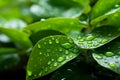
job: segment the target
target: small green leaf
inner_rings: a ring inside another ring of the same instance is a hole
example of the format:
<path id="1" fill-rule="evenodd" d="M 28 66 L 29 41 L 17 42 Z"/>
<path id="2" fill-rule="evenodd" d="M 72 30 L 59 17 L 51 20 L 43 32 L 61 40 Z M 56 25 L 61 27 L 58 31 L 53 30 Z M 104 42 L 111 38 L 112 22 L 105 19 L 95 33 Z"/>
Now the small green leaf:
<path id="1" fill-rule="evenodd" d="M 111 0 L 107 2 L 104 0 L 99 0 L 93 8 L 92 15 L 91 13 L 92 18 L 91 25 L 94 27 L 98 27 L 102 25 L 107 25 L 120 26 L 119 22 L 120 18 L 119 19 L 120 15 L 119 16 L 120 12 L 120 1 L 118 0 Z"/>
<path id="2" fill-rule="evenodd" d="M 0 56 L 3 55 L 13 53 L 17 53 L 17 50 L 14 48 L 0 48 Z"/>
<path id="3" fill-rule="evenodd" d="M 52 36 L 46 37 L 38 41 L 34 47 L 32 51 L 28 62 L 27 69 L 27 75 L 26 79 L 29 80 L 44 76 L 60 67 L 64 64 L 71 60 L 77 56 L 79 52 L 79 48 L 73 43 L 72 39 L 69 38 L 65 36 L 59 35 L 54 35 L 56 36 Z M 67 48 L 63 45 L 71 46 L 73 47 L 67 47 Z"/>
<path id="4" fill-rule="evenodd" d="M 18 45 L 21 47 L 19 48 L 27 49 L 31 47 L 32 45 L 30 40 L 29 39 L 27 34 L 19 30 L 8 28 L 6 28 L 0 27 L 0 33 L 2 33 L 6 35 L 14 42 Z"/>
<path id="5" fill-rule="evenodd" d="M 57 35 L 64 35 L 64 34 L 58 31 L 52 30 L 42 30 L 40 31 L 39 31 L 31 35 L 30 38 L 34 46 L 40 39 L 41 39 L 48 36 Z"/>
<path id="6" fill-rule="evenodd" d="M 92 55 L 94 58 L 98 63 L 99 64 L 104 67 L 109 69 L 119 74 L 120 74 L 120 42 L 113 42 L 112 40 L 112 42 L 101 47 L 95 50 L 92 54 Z"/>
<path id="7" fill-rule="evenodd" d="M 72 31 L 79 31 L 83 28 L 79 22 L 80 21 L 76 18 L 49 18 L 51 19 L 47 19 L 44 21 L 34 23 L 25 28 L 24 27 L 24 31 L 29 33 L 31 35 L 33 33 L 35 33 L 41 30 L 47 30 L 47 29 L 59 31 L 66 34 L 70 33 Z"/>
<path id="8" fill-rule="evenodd" d="M 99 27 L 93 30 L 93 31 L 88 34 L 78 34 L 80 35 L 76 34 L 77 35 L 78 35 L 75 39 L 75 36 L 73 36 L 73 38 L 75 42 L 80 48 L 87 49 L 91 49 L 99 47 L 107 43 L 116 38 L 120 35 L 120 32 L 118 28 L 110 26 L 102 26 L 104 27 Z"/>

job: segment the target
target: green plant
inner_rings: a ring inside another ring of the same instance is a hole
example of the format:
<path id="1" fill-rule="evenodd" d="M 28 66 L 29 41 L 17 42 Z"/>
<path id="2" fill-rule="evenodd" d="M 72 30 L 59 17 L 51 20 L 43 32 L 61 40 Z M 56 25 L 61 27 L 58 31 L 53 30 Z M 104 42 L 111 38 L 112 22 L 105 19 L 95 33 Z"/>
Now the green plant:
<path id="1" fill-rule="evenodd" d="M 22 57 L 26 55 L 30 57 L 29 58 L 27 65 L 26 72 L 26 80 L 31 80 L 45 76 L 54 71 L 53 76 L 49 79 L 52 80 L 95 80 L 99 78 L 97 75 L 108 76 L 110 77 L 112 75 L 114 76 L 113 80 L 120 79 L 119 75 L 120 73 L 120 61 L 119 63 L 120 57 L 120 25 L 119 20 L 120 22 L 120 0 L 112 0 L 108 1 L 102 0 L 96 1 L 98 0 L 70 0 L 70 2 L 66 2 L 65 0 L 57 0 L 57 2 L 53 0 L 49 0 L 49 3 L 54 6 L 47 8 L 49 7 L 44 7 L 46 11 L 48 9 L 52 9 L 55 5 L 56 7 L 61 9 L 58 10 L 59 14 L 55 11 L 51 16 L 49 16 L 49 13 L 44 14 L 40 14 L 46 17 L 52 17 L 55 15 L 55 18 L 41 19 L 41 21 L 36 22 L 29 25 L 23 29 L 21 30 L 23 31 L 9 28 L 0 27 L 0 33 L 7 35 L 13 42 L 13 43 L 17 44 L 17 48 L 0 48 L 0 56 L 1 58 L 6 55 L 10 55 L 10 53 L 17 56 L 18 58 L 11 56 L 10 60 L 6 60 L 5 58 L 1 59 L 0 62 L 0 68 L 3 69 L 6 65 L 9 69 L 10 68 L 17 64 L 17 60 L 19 62 L 21 58 Z M 69 18 L 63 18 L 66 16 L 63 16 L 63 12 L 67 10 L 67 9 L 71 9 L 76 12 L 71 15 L 78 15 L 73 18 L 70 14 Z M 8 61 L 14 64 L 7 64 L 7 65 L 3 63 L 8 63 Z M 87 69 L 86 65 L 90 67 L 90 69 Z M 57 16 L 61 16 L 61 18 L 57 18 Z M 62 8 L 62 6 L 63 5 L 66 7 Z M 63 4 L 59 4 L 61 1 Z M 18 54 L 13 54 L 14 53 L 20 53 Z M 81 10 L 79 13 L 79 9 Z M 67 3 L 68 5 L 65 4 Z M 40 5 L 43 6 L 45 5 Z M 94 72 L 97 71 L 99 72 Z"/>

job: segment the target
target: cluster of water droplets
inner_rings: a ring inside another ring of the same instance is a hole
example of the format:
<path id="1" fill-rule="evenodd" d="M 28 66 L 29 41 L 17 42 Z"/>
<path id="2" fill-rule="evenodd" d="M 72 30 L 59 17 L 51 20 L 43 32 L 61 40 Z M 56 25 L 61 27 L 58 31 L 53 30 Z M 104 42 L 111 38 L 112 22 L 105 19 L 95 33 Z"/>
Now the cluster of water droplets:
<path id="1" fill-rule="evenodd" d="M 87 36 L 78 36 L 76 42 L 81 48 L 92 48 L 97 47 L 104 44 L 104 43 L 108 42 L 108 39 L 106 39 L 97 35 L 88 34 Z M 108 34 L 108 36 L 111 36 L 111 34 Z"/>

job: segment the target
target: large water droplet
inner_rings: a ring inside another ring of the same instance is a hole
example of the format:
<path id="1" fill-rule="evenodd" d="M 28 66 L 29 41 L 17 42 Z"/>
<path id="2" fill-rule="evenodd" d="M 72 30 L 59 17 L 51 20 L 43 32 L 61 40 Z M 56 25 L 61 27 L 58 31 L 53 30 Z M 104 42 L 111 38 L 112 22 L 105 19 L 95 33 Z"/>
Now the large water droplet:
<path id="1" fill-rule="evenodd" d="M 70 59 L 74 57 L 72 56 L 71 54 L 69 57 Z"/>
<path id="2" fill-rule="evenodd" d="M 96 46 L 100 45 L 97 43 L 92 44 L 95 46 Z"/>
<path id="3" fill-rule="evenodd" d="M 38 44 L 38 48 L 41 48 L 41 46 L 42 45 Z"/>
<path id="4" fill-rule="evenodd" d="M 73 47 L 74 46 L 69 43 L 65 43 L 61 45 L 63 46 L 63 47 L 67 49 L 69 49 Z"/>
<path id="5" fill-rule="evenodd" d="M 53 65 L 54 67 L 58 66 L 58 63 L 54 63 Z"/>
<path id="6" fill-rule="evenodd" d="M 64 57 L 60 57 L 56 60 L 59 62 L 63 62 L 65 58 Z"/>
<path id="7" fill-rule="evenodd" d="M 52 40 L 55 40 L 54 36 L 53 38 L 52 36 Z"/>
<path id="8" fill-rule="evenodd" d="M 109 63 L 110 68 L 111 67 L 115 67 L 116 65 L 113 63 Z"/>
<path id="9" fill-rule="evenodd" d="M 51 59 L 51 61 L 54 61 L 54 59 Z"/>
<path id="10" fill-rule="evenodd" d="M 85 39 L 85 40 L 89 41 L 94 39 L 95 37 L 91 35 L 89 37 L 88 35 Z"/>
<path id="11" fill-rule="evenodd" d="M 29 70 L 27 70 L 28 77 L 29 76 L 33 75 L 31 74 L 33 73 Z"/>
<path id="12" fill-rule="evenodd" d="M 62 48 L 59 48 L 60 53 L 62 50 L 63 52 Z"/>
<path id="13" fill-rule="evenodd" d="M 89 41 L 86 43 L 91 44 L 92 44 L 92 41 Z"/>
<path id="14" fill-rule="evenodd" d="M 107 52 L 106 51 L 105 56 L 109 57 L 114 56 L 114 53 L 112 52 Z"/>

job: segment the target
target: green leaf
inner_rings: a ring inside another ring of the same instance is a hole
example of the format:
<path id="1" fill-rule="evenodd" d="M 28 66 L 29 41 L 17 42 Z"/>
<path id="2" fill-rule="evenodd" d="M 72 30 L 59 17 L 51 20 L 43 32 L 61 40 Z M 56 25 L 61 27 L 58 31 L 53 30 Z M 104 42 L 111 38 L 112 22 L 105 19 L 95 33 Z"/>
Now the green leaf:
<path id="1" fill-rule="evenodd" d="M 120 74 L 120 42 L 114 42 L 116 41 L 113 42 L 112 40 L 112 42 L 97 49 L 92 53 L 92 55 L 94 58 L 98 63 L 99 64 L 104 67 L 109 69 L 119 74 Z"/>
<path id="2" fill-rule="evenodd" d="M 6 35 L 14 42 L 18 45 L 19 45 L 20 48 L 27 49 L 31 47 L 32 45 L 30 40 L 29 39 L 27 34 L 19 30 L 8 28 L 6 28 L 0 27 L 0 33 L 2 33 Z"/>
<path id="3" fill-rule="evenodd" d="M 91 15 L 92 17 L 91 25 L 94 27 L 104 25 L 109 25 L 120 26 L 119 22 L 120 18 L 119 19 L 120 15 L 119 16 L 120 12 L 120 1 L 118 0 L 111 0 L 106 2 L 105 0 L 99 0 L 93 8 Z"/>
<path id="4" fill-rule="evenodd" d="M 79 52 L 79 48 L 73 43 L 72 39 L 69 38 L 65 36 L 61 35 L 54 35 L 56 36 L 51 36 L 44 38 L 37 42 L 32 51 L 28 62 L 27 69 L 27 75 L 26 79 L 29 80 L 35 79 L 36 78 L 41 77 L 48 74 L 49 73 L 57 69 L 63 65 L 64 64 L 71 60 L 77 56 Z"/>
<path id="5" fill-rule="evenodd" d="M 75 63 L 68 63 L 64 65 L 54 73 L 50 79 L 51 80 L 97 80 L 94 75 L 94 77 L 93 77 L 91 73 L 93 72 L 90 73 L 90 72 L 89 68 L 90 69 L 89 67 L 88 69 L 89 65 L 86 65 L 82 63 L 77 63 L 73 62 Z"/>
<path id="6" fill-rule="evenodd" d="M 64 34 L 58 31 L 52 30 L 42 30 L 40 31 L 39 31 L 31 35 L 30 38 L 34 46 L 40 39 L 41 39 L 48 36 L 57 35 L 64 35 Z"/>
<path id="7" fill-rule="evenodd" d="M 116 38 L 120 35 L 120 32 L 118 28 L 111 26 L 102 26 L 104 27 L 99 27 L 94 29 L 93 31 L 88 34 L 83 33 L 85 34 L 82 33 L 80 34 L 81 33 L 76 33 L 76 36 L 72 36 L 74 37 L 70 36 L 73 38 L 75 42 L 80 48 L 87 49 L 91 49 L 99 47 L 107 43 Z"/>
<path id="8" fill-rule="evenodd" d="M 14 48 L 0 48 L 0 56 L 3 55 L 13 53 L 17 53 L 17 50 Z"/>
<path id="9" fill-rule="evenodd" d="M 0 48 L 0 71 L 2 71 L 8 69 L 9 69 L 16 66 L 20 61 L 20 58 L 18 54 L 17 55 L 17 50 L 13 48 Z"/>
<path id="10" fill-rule="evenodd" d="M 84 27 L 78 22 L 80 21 L 76 18 L 51 18 L 47 19 L 44 21 L 34 23 L 30 25 L 25 28 L 24 27 L 24 31 L 29 33 L 31 35 L 33 33 L 35 33 L 41 30 L 47 30 L 47 29 L 59 31 L 66 34 L 70 33 L 72 31 L 79 31 Z"/>

